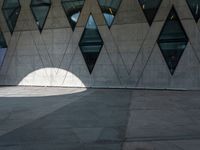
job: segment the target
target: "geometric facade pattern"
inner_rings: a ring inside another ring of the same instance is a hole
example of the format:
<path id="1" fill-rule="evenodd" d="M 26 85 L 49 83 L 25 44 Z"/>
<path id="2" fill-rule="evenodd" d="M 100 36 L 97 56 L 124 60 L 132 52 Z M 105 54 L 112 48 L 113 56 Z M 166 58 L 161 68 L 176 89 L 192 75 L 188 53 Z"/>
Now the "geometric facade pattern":
<path id="1" fill-rule="evenodd" d="M 198 22 L 198 21 L 200 17 L 200 0 L 186 0 L 191 11 L 196 22 Z"/>
<path id="2" fill-rule="evenodd" d="M 4 0 L 3 7 L 2 6 L 2 11 L 4 15 L 6 21 L 9 29 L 11 33 L 12 34 L 14 30 L 17 20 L 18 17 L 20 13 L 21 7 L 19 0 Z"/>
<path id="3" fill-rule="evenodd" d="M 87 24 L 82 35 L 81 39 L 79 43 L 79 46 L 81 50 L 83 56 L 87 65 L 89 72 L 92 73 L 92 72 L 97 60 L 103 45 L 103 41 L 101 37 L 98 29 L 93 17 L 90 15 L 88 19 Z"/>
<path id="4" fill-rule="evenodd" d="M 41 33 L 45 24 L 46 19 L 48 15 L 51 5 L 51 0 L 32 0 L 30 6 L 31 9 L 36 22 L 38 28 Z"/>
<path id="5" fill-rule="evenodd" d="M 174 8 L 173 6 L 169 14 L 162 30 L 158 39 L 158 44 L 160 48 L 166 62 L 169 68 L 171 74 L 173 75 L 181 57 L 186 47 L 188 42 L 188 38 L 182 26 L 178 16 Z"/>
<path id="6" fill-rule="evenodd" d="M 62 8 L 63 6 L 66 15 L 68 19 L 72 29 L 74 31 L 80 15 L 82 9 L 84 4 L 84 0 L 61 0 Z"/>
<path id="7" fill-rule="evenodd" d="M 109 28 L 111 27 L 115 17 L 120 5 L 122 0 L 98 0 L 100 6 L 105 19 L 107 24 Z"/>
<path id="8" fill-rule="evenodd" d="M 140 5 L 144 13 L 149 24 L 150 25 L 151 25 L 158 10 L 162 1 L 163 0 L 139 0 Z"/>

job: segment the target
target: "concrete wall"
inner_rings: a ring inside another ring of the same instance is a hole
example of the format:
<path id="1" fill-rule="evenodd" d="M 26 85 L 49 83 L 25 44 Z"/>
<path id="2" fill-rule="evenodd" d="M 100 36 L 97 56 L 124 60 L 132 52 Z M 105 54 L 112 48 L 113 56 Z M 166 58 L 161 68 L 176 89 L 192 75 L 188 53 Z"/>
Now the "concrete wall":
<path id="1" fill-rule="evenodd" d="M 12 36 L 11 35 L 1 11 L 0 16 L 0 25 L 2 29 L 8 45 L 8 51 L 0 72 L 0 84 L 3 85 L 60 86 L 75 87 L 113 87 L 128 88 L 126 87 L 143 88 L 174 89 L 200 89 L 200 24 L 195 22 L 188 6 L 185 0 L 163 0 L 153 23 L 151 27 L 149 26 L 141 8 L 137 0 L 123 0 L 117 14 L 113 24 L 110 30 L 107 26 L 98 4 L 96 0 L 85 0 L 85 4 L 74 32 L 72 30 L 66 17 L 59 0 L 52 0 L 52 6 L 42 33 L 39 32 L 30 9 L 30 0 L 20 0 L 22 8 L 17 22 L 15 30 Z M 156 42 L 163 25 L 168 14 L 173 4 L 189 38 L 188 44 L 173 76 L 172 77 Z M 98 59 L 92 74 L 89 73 L 78 44 L 90 13 L 92 14 L 98 26 L 104 45 Z M 2 7 L 3 0 L 0 0 L 0 7 Z"/>

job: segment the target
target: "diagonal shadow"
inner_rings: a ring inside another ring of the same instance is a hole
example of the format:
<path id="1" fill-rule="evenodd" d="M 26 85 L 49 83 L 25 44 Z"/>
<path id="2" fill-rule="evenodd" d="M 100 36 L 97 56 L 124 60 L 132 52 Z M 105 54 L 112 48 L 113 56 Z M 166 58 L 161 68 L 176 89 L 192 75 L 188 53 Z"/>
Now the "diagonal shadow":
<path id="1" fill-rule="evenodd" d="M 128 120 L 128 112 L 131 94 L 131 91 L 119 90 L 105 90 L 96 90 L 90 94 L 80 98 L 79 100 L 74 102 L 59 109 L 58 110 L 43 117 L 35 120 L 32 123 L 28 124 L 0 137 L 0 150 L 16 149 L 37 150 L 54 150 L 59 149 L 72 150 L 79 149 L 87 150 L 91 149 L 120 150 L 125 137 L 125 132 Z M 54 99 L 59 99 L 59 96 L 55 96 Z M 14 98 L 8 98 L 11 99 L 16 99 Z"/>

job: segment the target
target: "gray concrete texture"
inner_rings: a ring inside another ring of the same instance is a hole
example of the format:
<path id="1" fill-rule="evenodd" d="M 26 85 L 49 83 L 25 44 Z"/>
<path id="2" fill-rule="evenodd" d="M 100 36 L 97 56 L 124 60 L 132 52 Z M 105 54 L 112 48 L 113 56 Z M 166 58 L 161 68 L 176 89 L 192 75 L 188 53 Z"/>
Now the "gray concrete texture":
<path id="1" fill-rule="evenodd" d="M 8 51 L 4 63 L 1 68 L 0 75 L 0 85 L 20 85 L 43 86 L 89 87 L 104 87 L 108 88 L 113 87 L 128 88 L 126 87 L 160 89 L 200 89 L 200 40 L 199 21 L 197 24 L 194 20 L 190 10 L 185 0 L 163 0 L 151 27 L 149 26 L 142 10 L 137 0 L 123 0 L 117 13 L 111 29 L 108 28 L 106 24 L 97 0 L 86 0 L 76 27 L 73 33 L 59 0 L 52 0 L 52 5 L 42 33 L 40 35 L 29 6 L 31 0 L 20 0 L 22 8 L 12 37 L 2 13 L 0 11 L 0 24 L 8 45 Z M 173 5 L 177 12 L 183 26 L 189 38 L 189 42 L 173 76 L 172 77 L 156 42 L 168 14 Z M 91 75 L 85 63 L 78 44 L 90 13 L 92 14 L 96 22 L 102 38 L 104 42 L 104 45 Z M 3 0 L 0 0 L 0 7 L 2 6 Z"/>
<path id="2" fill-rule="evenodd" d="M 200 150 L 200 103 L 199 99 L 200 95 L 200 91 L 163 91 L 141 90 L 105 89 L 52 88 L 30 87 L 4 87 L 0 89 L 0 150 Z"/>

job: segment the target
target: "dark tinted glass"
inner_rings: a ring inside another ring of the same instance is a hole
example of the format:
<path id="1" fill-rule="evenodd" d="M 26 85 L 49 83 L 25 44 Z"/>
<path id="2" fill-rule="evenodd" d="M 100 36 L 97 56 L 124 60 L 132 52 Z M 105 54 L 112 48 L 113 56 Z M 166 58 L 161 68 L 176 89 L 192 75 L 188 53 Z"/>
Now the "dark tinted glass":
<path id="1" fill-rule="evenodd" d="M 84 0 L 62 0 L 61 3 L 65 11 L 67 17 L 71 26 L 73 31 L 74 31 L 75 28 L 77 23 L 82 9 L 84 4 Z"/>
<path id="2" fill-rule="evenodd" d="M 50 9 L 51 5 L 51 1 L 49 0 L 32 0 L 31 3 L 31 5 L 30 6 L 35 19 L 37 25 L 39 30 L 41 31 L 39 32 L 42 32 L 46 19 L 48 15 L 48 13 Z"/>
<path id="3" fill-rule="evenodd" d="M 103 45 L 103 41 L 99 33 L 98 29 L 94 20 L 92 16 L 93 15 L 90 15 L 86 26 L 81 38 L 80 42 L 79 43 L 80 48 L 86 63 L 90 73 L 92 73 L 92 71 L 96 63 L 97 59 L 99 55 Z"/>
<path id="4" fill-rule="evenodd" d="M 187 2 L 193 15 L 196 22 L 198 22 L 198 21 L 200 17 L 200 0 L 187 0 Z"/>
<path id="5" fill-rule="evenodd" d="M 121 1 L 122 0 L 98 0 L 100 6 L 105 19 L 107 24 L 109 27 L 109 28 L 111 27 L 114 20 L 116 14 L 119 8 Z"/>
<path id="6" fill-rule="evenodd" d="M 163 0 L 139 0 L 139 2 L 141 6 L 142 10 L 143 10 L 149 24 L 150 25 L 151 25 L 157 12 L 160 5 L 162 1 Z"/>
<path id="7" fill-rule="evenodd" d="M 4 1 L 3 5 L 2 10 L 8 26 L 11 33 L 12 34 L 14 30 L 17 20 L 18 17 L 20 12 L 21 8 L 20 4 L 18 0 L 4 0 Z"/>
<path id="8" fill-rule="evenodd" d="M 7 50 L 7 45 L 4 37 L 2 32 L 0 32 L 0 67 L 2 64 Z"/>
<path id="9" fill-rule="evenodd" d="M 175 70 L 184 51 L 186 47 L 188 42 L 188 38 L 183 28 L 176 12 L 174 8 L 172 8 L 169 14 L 162 30 L 158 39 L 158 43 L 162 53 L 168 66 L 171 73 L 173 75 Z"/>

